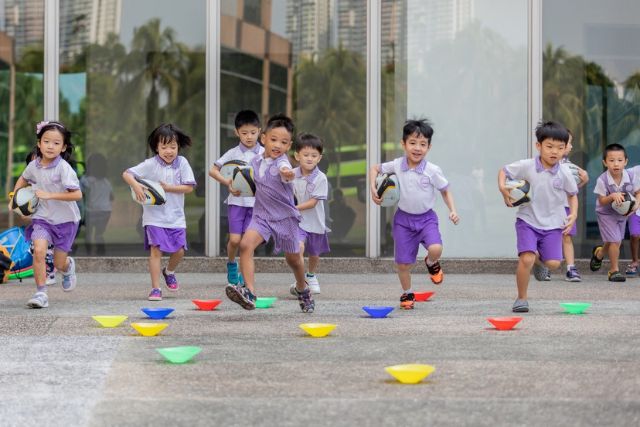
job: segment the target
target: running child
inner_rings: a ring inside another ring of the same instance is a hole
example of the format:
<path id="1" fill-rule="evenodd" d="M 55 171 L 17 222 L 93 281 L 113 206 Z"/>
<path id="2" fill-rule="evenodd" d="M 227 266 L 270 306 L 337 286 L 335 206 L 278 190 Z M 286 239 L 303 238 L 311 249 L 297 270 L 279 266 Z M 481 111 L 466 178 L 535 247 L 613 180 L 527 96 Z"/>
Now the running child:
<path id="1" fill-rule="evenodd" d="M 455 206 L 453 196 L 449 190 L 449 184 L 440 167 L 426 161 L 425 157 L 431 148 L 432 138 L 434 131 L 427 120 L 409 120 L 404 124 L 401 145 L 405 155 L 392 161 L 372 166 L 369 173 L 371 195 L 374 202 L 380 206 L 382 200 L 377 196 L 376 185 L 376 176 L 381 173 L 396 173 L 400 192 L 398 208 L 394 216 L 392 233 L 395 243 L 395 261 L 403 293 L 400 298 L 400 308 L 413 310 L 415 298 L 411 283 L 411 271 L 416 261 L 419 245 L 422 244 L 427 250 L 425 261 L 432 282 L 437 285 L 441 284 L 444 278 L 444 273 L 439 262 L 443 249 L 439 226 L 438 217 L 433 208 L 436 201 L 436 191 L 440 193 L 449 211 L 449 220 L 458 225 L 459 219 Z"/>
<path id="2" fill-rule="evenodd" d="M 289 117 L 282 115 L 277 115 L 270 118 L 261 137 L 265 150 L 263 154 L 254 157 L 251 163 L 256 189 L 255 203 L 252 218 L 247 230 L 242 238 L 240 246 L 240 266 L 246 287 L 229 284 L 226 288 L 227 296 L 247 310 L 255 310 L 255 276 L 254 251 L 258 246 L 272 237 L 274 241 L 274 253 L 284 252 L 286 260 L 296 278 L 296 295 L 303 312 L 310 313 L 314 311 L 315 304 L 305 278 L 304 264 L 300 256 L 299 230 L 300 214 L 294 203 L 292 182 L 295 174 L 287 157 L 287 152 L 291 148 L 294 132 L 294 125 Z"/>
<path id="3" fill-rule="evenodd" d="M 295 144 L 295 158 L 299 165 L 294 171 L 295 177 L 293 184 L 295 197 L 297 201 L 296 208 L 300 211 L 302 218 L 300 224 L 300 256 L 304 265 L 304 253 L 306 248 L 308 255 L 308 270 L 305 277 L 312 294 L 319 294 L 321 290 L 316 274 L 320 259 L 320 255 L 330 252 L 328 237 L 329 230 L 325 224 L 325 214 L 324 203 L 327 199 L 328 193 L 328 181 L 326 175 L 317 167 L 322 158 L 323 150 L 323 141 L 318 137 L 309 133 L 305 133 L 297 136 Z M 290 288 L 291 295 L 297 296 L 295 282 Z"/>
<path id="4" fill-rule="evenodd" d="M 62 288 L 66 293 L 75 289 L 77 280 L 74 259 L 68 256 L 78 229 L 80 218 L 80 212 L 76 202 L 82 199 L 78 177 L 68 162 L 73 151 L 70 132 L 62 123 L 55 121 L 43 121 L 36 125 L 37 145 L 35 159 L 30 162 L 16 183 L 12 196 L 18 189 L 31 185 L 39 199 L 38 207 L 32 217 L 31 224 L 26 227 L 25 237 L 32 242 L 34 275 L 37 291 L 27 303 L 28 308 L 48 308 L 47 270 L 46 261 L 48 248 L 51 244 L 54 250 L 53 259 L 54 265 L 63 275 Z"/>
<path id="5" fill-rule="evenodd" d="M 529 312 L 529 306 L 527 293 L 531 271 L 535 264 L 543 263 L 549 269 L 558 269 L 562 260 L 562 236 L 570 232 L 577 218 L 578 201 L 577 196 L 578 188 L 574 177 L 568 165 L 559 163 L 564 155 L 569 138 L 568 130 L 559 123 L 549 121 L 540 123 L 536 128 L 536 145 L 539 155 L 532 159 L 525 159 L 507 165 L 498 172 L 498 185 L 507 206 L 512 207 L 512 201 L 505 183 L 507 177 L 511 179 L 523 179 L 529 182 L 532 190 L 533 197 L 531 202 L 518 208 L 516 224 L 517 246 L 519 260 L 516 273 L 518 295 L 512 307 L 512 312 Z M 565 200 L 569 205 L 569 215 L 564 208 Z"/>
<path id="6" fill-rule="evenodd" d="M 162 301 L 162 294 L 159 284 L 162 273 L 167 289 L 172 292 L 178 291 L 179 285 L 175 275 L 175 271 L 187 248 L 186 233 L 186 223 L 184 211 L 184 195 L 192 192 L 196 184 L 193 172 L 186 158 L 179 155 L 179 151 L 191 145 L 191 138 L 173 124 L 162 124 L 148 136 L 148 145 L 156 155 L 123 172 L 123 179 L 135 192 L 137 200 L 145 201 L 143 188 L 134 177 L 138 177 L 159 182 L 166 193 L 166 203 L 162 205 L 143 205 L 142 223 L 144 230 L 144 241 L 145 249 L 150 251 L 149 268 L 152 289 L 148 297 L 149 301 Z M 168 265 L 162 269 L 161 265 L 163 252 L 170 254 Z"/>
<path id="7" fill-rule="evenodd" d="M 227 161 L 240 160 L 249 164 L 254 157 L 263 153 L 265 149 L 257 142 L 260 134 L 260 121 L 258 116 L 254 111 L 244 110 L 237 113 L 235 117 L 235 133 L 240 142 L 237 146 L 229 150 L 219 159 L 215 163 L 208 173 L 212 178 L 229 188 L 229 195 L 227 199 L 229 239 L 227 245 L 227 282 L 232 285 L 243 284 L 242 276 L 239 271 L 236 257 L 242 236 L 245 232 L 251 220 L 255 201 L 255 197 L 245 197 L 239 196 L 240 192 L 232 188 L 232 178 L 225 178 L 220 171 L 222 167 Z"/>
<path id="8" fill-rule="evenodd" d="M 610 264 L 608 275 L 608 280 L 612 282 L 626 282 L 626 277 L 620 273 L 618 263 L 621 243 L 624 239 L 627 220 L 629 216 L 633 216 L 638 208 L 637 203 L 629 215 L 621 215 L 612 208 L 611 203 L 620 203 L 624 201 L 624 193 L 632 193 L 637 199 L 640 195 L 640 182 L 632 169 L 625 169 L 628 162 L 625 148 L 619 144 L 610 144 L 605 147 L 603 158 L 603 163 L 607 170 L 598 177 L 594 190 L 597 196 L 596 207 L 596 215 L 601 236 L 604 243 L 593 248 L 590 263 L 590 269 L 597 272 L 601 267 L 605 254 L 609 256 Z"/>

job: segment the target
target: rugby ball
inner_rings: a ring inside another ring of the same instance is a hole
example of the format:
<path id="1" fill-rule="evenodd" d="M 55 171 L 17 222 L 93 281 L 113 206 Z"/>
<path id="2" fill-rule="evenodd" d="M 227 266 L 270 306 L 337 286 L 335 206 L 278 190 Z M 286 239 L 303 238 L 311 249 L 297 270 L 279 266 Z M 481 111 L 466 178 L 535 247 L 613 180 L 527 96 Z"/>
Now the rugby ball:
<path id="1" fill-rule="evenodd" d="M 628 193 L 624 193 L 625 200 L 621 203 L 612 202 L 611 206 L 614 211 L 621 215 L 628 215 L 632 211 L 635 206 L 636 200 L 632 194 Z"/>
<path id="2" fill-rule="evenodd" d="M 225 179 L 229 179 L 233 178 L 233 174 L 236 168 L 239 167 L 245 166 L 248 164 L 242 160 L 231 160 L 224 163 L 220 168 L 220 172 Z"/>
<path id="3" fill-rule="evenodd" d="M 233 189 L 240 191 L 240 197 L 251 197 L 255 196 L 256 186 L 253 177 L 253 168 L 250 166 L 239 166 L 241 167 L 236 167 L 233 173 L 233 178 L 232 185 Z"/>
<path id="4" fill-rule="evenodd" d="M 532 194 L 531 187 L 529 182 L 525 180 L 520 180 L 506 179 L 505 186 L 509 191 L 510 198 L 512 199 L 512 204 L 514 207 L 528 204 L 532 199 Z"/>
<path id="5" fill-rule="evenodd" d="M 385 174 L 387 173 L 376 176 L 376 188 L 377 196 L 382 199 L 381 206 L 386 207 L 393 206 L 398 203 L 400 196 L 400 192 L 397 177 L 395 174 Z"/>
<path id="6" fill-rule="evenodd" d="M 579 167 L 571 163 L 566 163 L 566 164 L 569 168 L 576 183 L 577 184 L 579 185 L 581 181 L 579 174 Z"/>
<path id="7" fill-rule="evenodd" d="M 29 216 L 33 214 L 36 210 L 40 200 L 36 197 L 35 192 L 31 186 L 26 186 L 28 187 L 23 187 L 17 190 L 13 196 L 11 202 L 11 207 L 14 212 L 20 215 L 25 216 Z"/>
<path id="8" fill-rule="evenodd" d="M 133 188 L 131 188 L 131 195 L 133 200 L 138 203 L 142 205 L 162 205 L 166 203 L 166 194 L 160 183 L 142 178 L 138 177 L 135 177 L 136 181 L 142 185 L 145 197 L 145 201 L 141 202 L 137 199 Z"/>

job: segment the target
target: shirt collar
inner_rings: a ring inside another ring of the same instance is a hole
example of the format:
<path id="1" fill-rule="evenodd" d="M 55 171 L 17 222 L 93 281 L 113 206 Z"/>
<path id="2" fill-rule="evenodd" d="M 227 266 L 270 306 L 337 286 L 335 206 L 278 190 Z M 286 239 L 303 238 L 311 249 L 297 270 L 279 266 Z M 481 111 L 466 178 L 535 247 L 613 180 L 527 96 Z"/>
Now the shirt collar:
<path id="1" fill-rule="evenodd" d="M 155 158 L 160 165 L 163 166 L 169 166 L 169 165 L 174 169 L 178 169 L 179 165 L 179 157 L 177 156 L 171 164 L 167 164 L 159 155 L 156 155 Z"/>
<path id="2" fill-rule="evenodd" d="M 622 172 L 622 176 L 619 187 L 626 183 L 630 183 L 630 178 L 626 169 L 625 168 Z M 608 185 L 613 185 L 618 186 L 610 173 L 607 169 L 606 173 L 607 181 Z"/>
<path id="3" fill-rule="evenodd" d="M 540 157 L 541 156 L 536 156 L 535 161 L 536 168 L 536 172 L 539 173 L 545 171 L 545 169 L 541 162 Z M 560 162 L 558 162 L 551 168 L 546 171 L 550 172 L 552 175 L 556 175 L 558 173 L 560 166 Z"/>
<path id="4" fill-rule="evenodd" d="M 295 170 L 295 177 L 298 178 L 302 178 L 306 180 L 308 181 L 306 182 L 313 182 L 318 174 L 320 172 L 318 167 L 316 166 L 311 172 L 309 175 L 305 176 L 302 173 L 302 169 L 298 166 Z"/>
<path id="5" fill-rule="evenodd" d="M 425 168 L 427 163 L 425 159 L 422 159 L 420 163 L 414 169 L 416 173 L 420 174 L 424 173 Z M 402 172 L 406 172 L 410 170 L 409 167 L 408 161 L 406 156 L 402 157 L 401 170 Z"/>
<path id="6" fill-rule="evenodd" d="M 46 166 L 41 164 L 41 157 L 36 157 L 36 167 L 44 169 L 48 169 L 56 167 L 62 159 L 61 156 L 57 156 L 54 160 L 47 165 Z"/>
<path id="7" fill-rule="evenodd" d="M 244 144 L 240 143 L 239 142 L 239 147 L 242 153 L 244 153 L 248 151 L 251 151 L 257 154 L 259 151 L 259 149 L 260 145 L 256 142 L 255 146 L 252 148 L 246 147 Z"/>

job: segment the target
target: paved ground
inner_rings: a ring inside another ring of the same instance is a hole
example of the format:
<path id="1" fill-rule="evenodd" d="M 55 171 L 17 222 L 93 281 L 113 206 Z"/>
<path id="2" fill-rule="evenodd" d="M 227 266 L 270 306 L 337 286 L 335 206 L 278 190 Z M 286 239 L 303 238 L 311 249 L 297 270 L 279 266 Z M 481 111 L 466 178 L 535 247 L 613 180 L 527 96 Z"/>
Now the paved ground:
<path id="1" fill-rule="evenodd" d="M 419 289 L 437 291 L 433 299 L 408 312 L 394 311 L 388 319 L 367 319 L 359 307 L 374 304 L 396 305 L 400 288 L 394 275 L 321 275 L 322 290 L 315 315 L 303 315 L 288 294 L 289 274 L 261 274 L 259 294 L 280 297 L 274 308 L 247 312 L 224 298 L 221 274 L 179 274 L 184 289 L 177 296 L 158 303 L 146 302 L 147 274 L 79 274 L 79 285 L 75 292 L 65 295 L 58 285 L 50 291 L 50 309 L 26 310 L 24 304 L 33 291 L 32 283 L 0 285 L 0 425 L 138 425 L 334 425 L 545 425 L 640 425 L 640 279 L 612 285 L 601 276 L 588 276 L 582 285 L 562 282 L 531 283 L 531 311 L 514 331 L 500 332 L 490 328 L 485 317 L 509 315 L 515 289 L 512 275 L 448 275 L 442 287 L 424 284 L 424 276 L 414 276 Z M 148 338 L 137 336 L 127 323 L 116 329 L 99 329 L 90 316 L 96 314 L 126 314 L 131 321 L 144 319 L 139 308 L 153 305 L 177 308 L 162 336 Z M 412 362 L 434 364 L 437 370 L 420 385 L 402 385 L 389 378 L 384 366 Z M 204 349 L 193 363 L 174 366 L 162 361 L 154 348 L 196 344 Z M 297 325 L 306 321 L 336 323 L 338 327 L 329 338 L 307 338 Z M 587 314 L 579 316 L 563 314 L 557 302 L 573 300 L 593 302 Z M 191 298 L 223 298 L 220 308 L 213 312 L 195 311 Z"/>

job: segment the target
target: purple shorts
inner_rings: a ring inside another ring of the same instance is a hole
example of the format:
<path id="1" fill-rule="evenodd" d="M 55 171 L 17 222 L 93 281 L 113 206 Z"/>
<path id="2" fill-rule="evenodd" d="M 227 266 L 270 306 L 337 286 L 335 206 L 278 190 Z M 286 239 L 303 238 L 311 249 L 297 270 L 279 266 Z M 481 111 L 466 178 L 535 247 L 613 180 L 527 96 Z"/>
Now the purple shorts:
<path id="1" fill-rule="evenodd" d="M 186 228 L 166 228 L 150 225 L 144 226 L 145 234 L 144 244 L 147 251 L 153 246 L 158 247 L 162 252 L 169 253 L 173 253 L 178 252 L 181 248 L 187 249 L 186 234 Z"/>
<path id="2" fill-rule="evenodd" d="M 290 217 L 277 221 L 268 221 L 254 215 L 247 229 L 257 231 L 266 243 L 272 236 L 274 241 L 274 246 L 273 253 L 277 254 L 281 252 L 288 253 L 300 253 L 298 232 L 299 228 L 299 221 L 294 217 Z"/>
<path id="3" fill-rule="evenodd" d="M 517 219 L 515 226 L 516 229 L 518 256 L 524 252 L 529 252 L 538 253 L 541 261 L 554 260 L 562 260 L 562 229 L 543 230 L 533 227 L 521 219 Z"/>
<path id="4" fill-rule="evenodd" d="M 395 262 L 398 264 L 415 264 L 420 243 L 426 248 L 434 244 L 442 244 L 442 241 L 438 226 L 438 219 L 437 215 L 433 210 L 420 214 L 410 214 L 398 209 L 394 216 L 392 233 L 395 243 Z"/>
<path id="5" fill-rule="evenodd" d="M 78 228 L 79 223 L 75 222 L 67 222 L 59 224 L 51 224 L 44 220 L 38 219 L 34 219 L 30 225 L 25 228 L 25 238 L 30 241 L 41 240 L 45 240 L 57 250 L 67 253 L 71 250 Z"/>
<path id="6" fill-rule="evenodd" d="M 233 205 L 228 205 L 228 218 L 229 234 L 243 234 L 247 229 L 251 221 L 253 211 L 253 207 L 245 207 Z"/>
<path id="7" fill-rule="evenodd" d="M 599 229 L 603 242 L 618 243 L 622 242 L 624 238 L 627 220 L 628 218 L 624 216 L 612 214 L 612 215 L 601 214 L 596 211 L 597 220 Z"/>
<path id="8" fill-rule="evenodd" d="M 634 214 L 628 217 L 629 231 L 630 235 L 633 236 L 640 236 L 640 217 L 638 217 L 634 212 Z"/>
<path id="9" fill-rule="evenodd" d="M 577 220 L 573 225 L 571 229 L 568 234 L 570 236 L 576 236 L 577 232 Z M 567 215 L 568 216 L 570 212 L 570 209 L 567 207 L 565 207 L 565 211 Z"/>
<path id="10" fill-rule="evenodd" d="M 322 234 L 308 232 L 300 228 L 299 231 L 299 240 L 305 244 L 305 250 L 309 256 L 318 256 L 322 254 L 329 253 L 330 251 L 328 238 L 328 234 L 326 232 Z"/>

